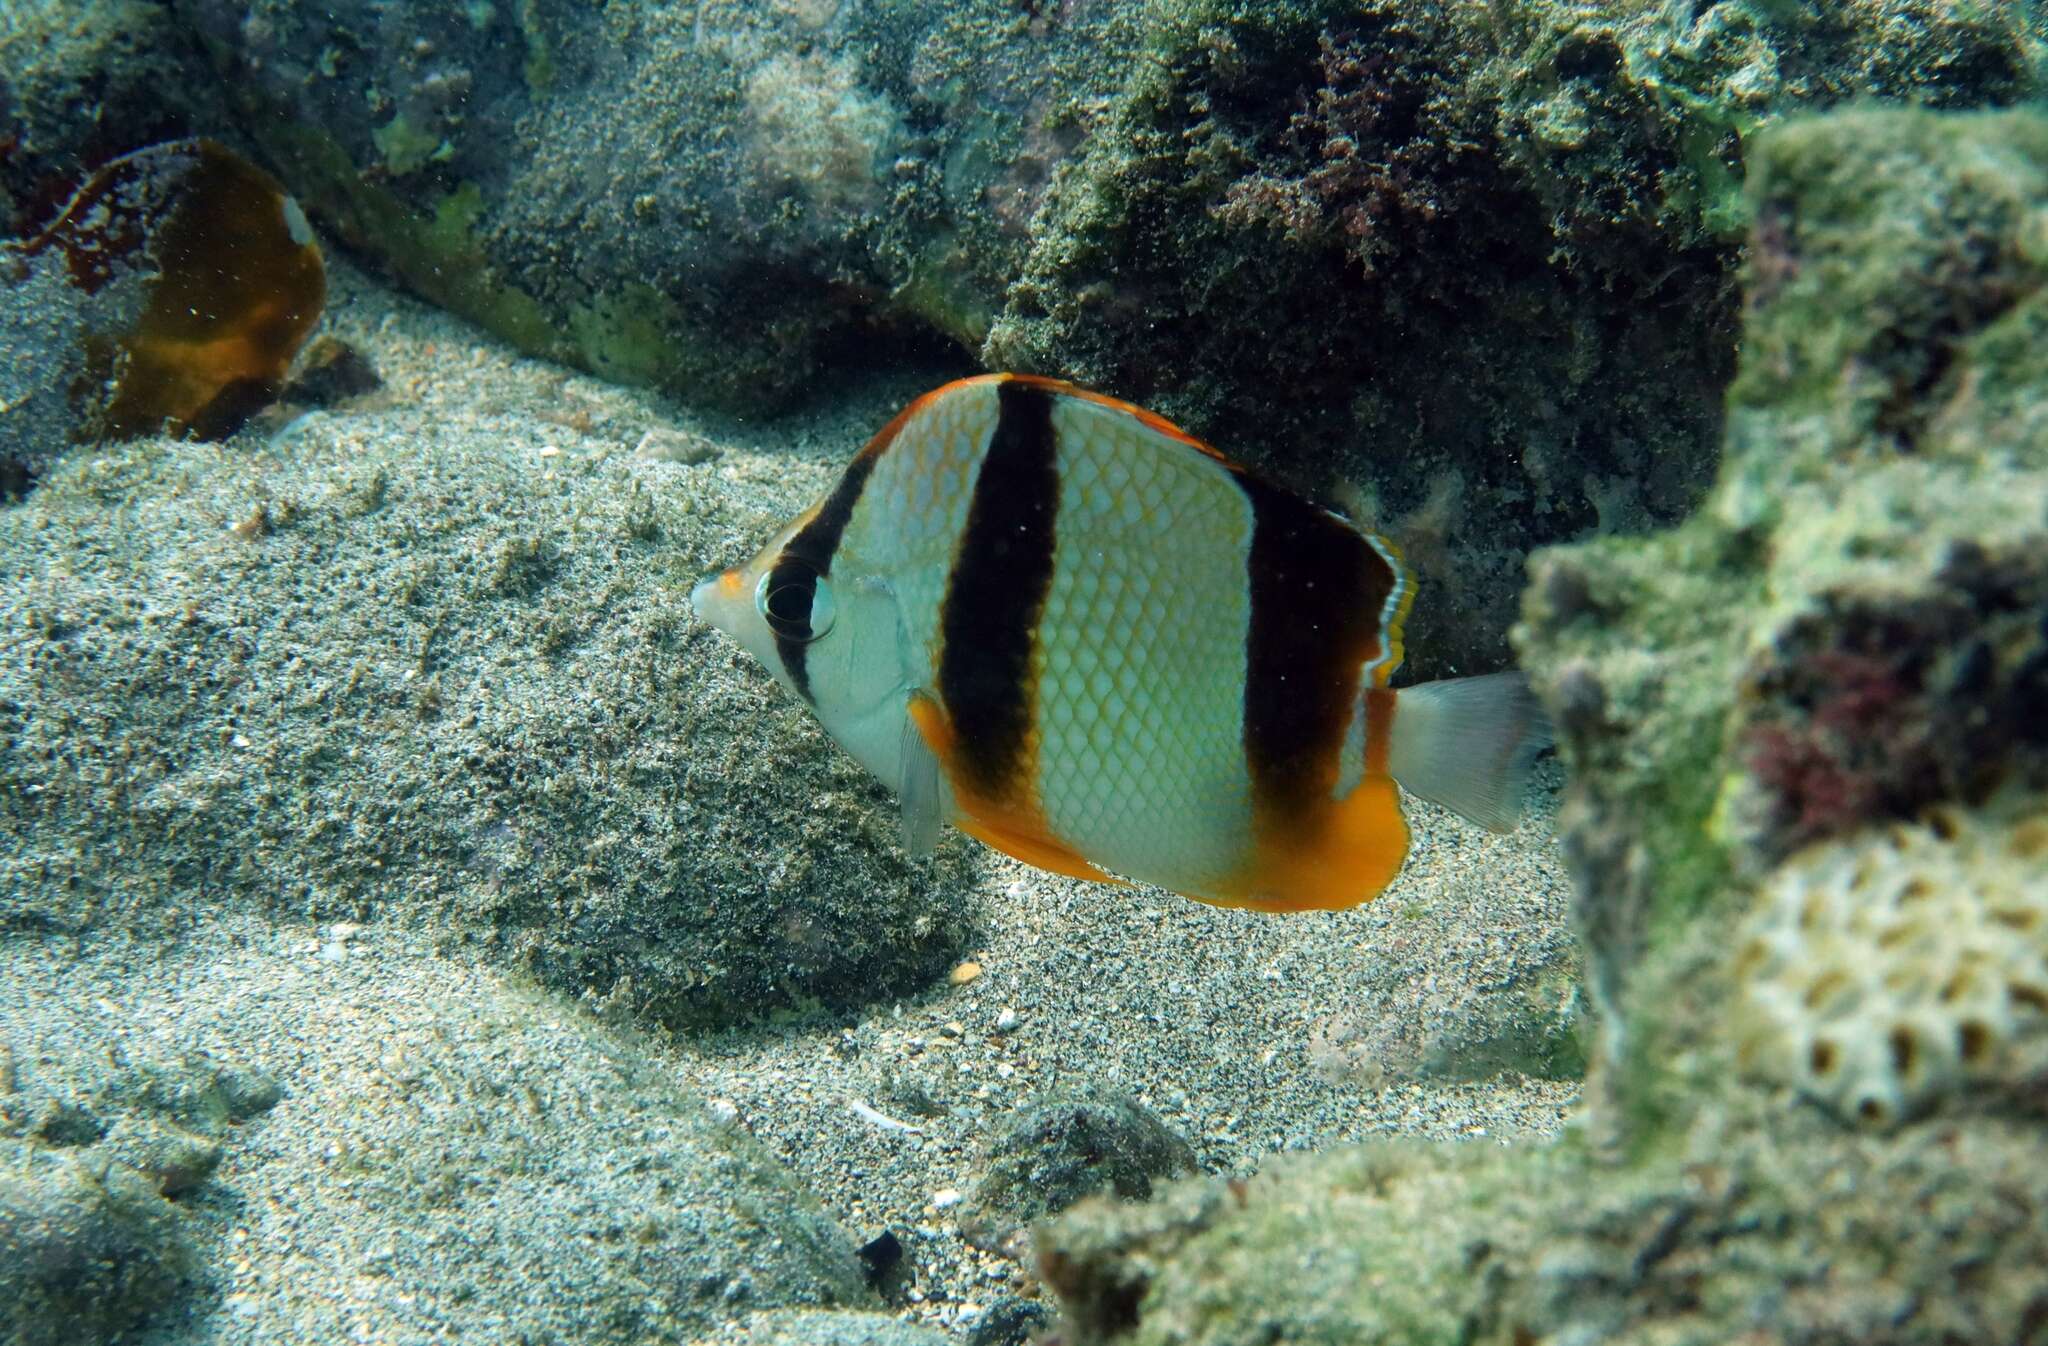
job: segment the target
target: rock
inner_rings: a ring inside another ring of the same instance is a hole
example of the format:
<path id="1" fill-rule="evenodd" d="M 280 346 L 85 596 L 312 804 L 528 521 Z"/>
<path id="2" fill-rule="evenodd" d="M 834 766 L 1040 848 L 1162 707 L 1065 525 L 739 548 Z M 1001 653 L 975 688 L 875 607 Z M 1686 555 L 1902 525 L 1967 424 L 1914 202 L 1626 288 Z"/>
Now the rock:
<path id="1" fill-rule="evenodd" d="M 1151 1197 L 1155 1183 L 1196 1173 L 1200 1167 L 1189 1144 L 1137 1100 L 1115 1091 L 1089 1090 L 1043 1098 L 1026 1105 L 989 1145 L 983 1174 L 975 1188 L 971 1221 L 988 1226 L 982 1241 L 1062 1210 L 1089 1195 L 1103 1193 L 1131 1202 Z"/>
<path id="2" fill-rule="evenodd" d="M 976 1319 L 965 1335 L 966 1346 L 1026 1346 L 1034 1333 L 1046 1332 L 1055 1323 L 1055 1316 L 1047 1304 L 1005 1295 L 991 1302 Z"/>
<path id="3" fill-rule="evenodd" d="M 106 1147 L 153 1184 L 166 1197 L 179 1197 L 193 1190 L 211 1175 L 222 1157 L 222 1145 L 216 1140 L 160 1119 L 140 1117 L 115 1127 L 105 1139 Z"/>
<path id="4" fill-rule="evenodd" d="M 902 1243 L 893 1231 L 885 1230 L 856 1249 L 863 1265 L 865 1277 L 870 1285 L 883 1286 L 891 1282 L 903 1262 L 904 1250 Z"/>
<path id="5" fill-rule="evenodd" d="M 181 1293 L 193 1256 L 178 1212 L 143 1175 L 123 1164 L 0 1137 L 0 1338 L 14 1346 L 80 1346 L 116 1340 Z"/>
<path id="6" fill-rule="evenodd" d="M 702 436 L 662 427 L 646 430 L 636 445 L 635 453 L 642 458 L 682 465 L 696 465 L 715 460 L 721 452 L 713 442 Z"/>
<path id="7" fill-rule="evenodd" d="M 135 1064 L 116 1069 L 98 1088 L 103 1096 L 212 1134 L 248 1121 L 274 1108 L 284 1095 L 280 1083 L 259 1069 L 223 1064 L 206 1052 L 190 1052 L 175 1056 L 142 1053 Z"/>
<path id="8" fill-rule="evenodd" d="M 332 407 L 379 390 L 384 384 L 373 365 L 355 346 L 331 335 L 314 337 L 302 354 L 295 371 L 280 395 L 282 401 L 318 407 Z"/>
<path id="9" fill-rule="evenodd" d="M 448 410 L 414 401 L 302 416 L 275 455 L 165 442 L 126 446 L 57 467 L 23 505 L 0 511 L 0 545 L 15 562 L 0 586 L 0 629 L 29 642 L 0 664 L 0 805 L 0 929 L 74 930 L 242 905 L 327 924 L 403 915 L 629 1017 L 699 1025 L 900 995 L 946 973 L 966 949 L 973 845 L 957 839 L 926 860 L 902 855 L 893 799 L 743 656 L 692 627 L 686 582 L 737 557 L 773 519 L 802 509 L 823 474 L 755 460 L 726 478 L 608 452 L 615 443 L 527 415 L 486 436 L 469 424 L 480 406 L 533 405 L 530 375 L 476 370 L 465 351 Z M 268 529 L 248 540 L 227 527 L 257 497 L 267 502 Z"/>
<path id="10" fill-rule="evenodd" d="M 806 1310 L 785 1310 L 754 1315 L 741 1326 L 736 1336 L 725 1338 L 741 1346 L 946 1346 L 953 1338 L 937 1330 L 878 1313 Z"/>
<path id="11" fill-rule="evenodd" d="M 117 1037 L 109 1026 L 104 1050 L 85 1050 L 67 1035 L 56 1035 L 32 1054 L 20 1053 L 35 1064 L 15 1067 L 10 1088 L 0 1093 L 0 1137 L 22 1137 L 51 1152 L 69 1154 L 84 1172 L 116 1169 L 144 1180 L 165 1197 L 185 1196 L 206 1181 L 222 1159 L 225 1142 L 281 1098 L 279 1085 L 262 1072 L 221 1062 L 201 1051 L 165 1056 L 154 1043 Z"/>
<path id="12" fill-rule="evenodd" d="M 1310 1061 L 1324 1075 L 1376 1087 L 1390 1078 L 1479 1081 L 1510 1074 L 1549 1079 L 1576 1079 L 1585 1073 L 1589 1032 L 1575 957 L 1569 950 L 1550 960 L 1534 950 L 1513 980 L 1488 983 L 1485 995 L 1465 996 L 1421 1024 L 1410 1008 L 1374 1017 L 1338 1012 L 1311 1027 L 1308 1045 Z"/>
<path id="13" fill-rule="evenodd" d="M 0 1137 L 0 1263 L 0 1316 L 22 1301 L 32 1340 L 66 1344 L 64 1306 L 93 1295 L 110 1332 L 179 1292 L 182 1277 L 236 1294 L 234 1329 L 252 1339 L 345 1338 L 357 1329 L 384 1340 L 547 1338 L 607 1344 L 717 1337 L 746 1314 L 788 1307 L 880 1308 L 851 1238 L 745 1131 L 720 1125 L 630 1030 L 613 1029 L 549 994 L 423 954 L 332 963 L 290 954 L 291 936 L 225 910 L 204 935 L 152 950 L 152 967 L 176 996 L 132 975 L 137 947 L 107 935 L 63 952 L 35 938 L 16 939 L 0 972 L 0 1003 L 35 1007 L 6 1026 L 54 1047 L 23 1055 L 23 1092 L 92 1091 L 111 1123 L 103 1141 L 73 1150 Z M 138 1047 L 129 1026 L 145 1018 L 172 1044 L 205 1023 L 229 1030 L 255 1065 L 293 1064 L 289 1095 L 260 1119 L 231 1129 L 234 1159 L 183 1202 L 166 1201 L 139 1172 L 176 1135 L 167 1115 L 203 1116 L 217 1094 L 204 1071 L 107 1066 Z M 548 1285 L 547 1295 L 502 1295 L 513 1285 Z"/>
<path id="14" fill-rule="evenodd" d="M 2036 706 L 2048 547 L 2048 250 L 2048 118 L 1861 109 L 1785 124 L 1746 143 L 1753 220 L 1742 371 L 1731 393 L 1721 479 L 1705 506 L 1681 527 L 1637 541 L 1594 541 L 1539 558 L 1518 640 L 1558 723 L 1572 781 L 1564 824 L 1598 1030 L 1584 1124 L 1576 1138 L 1523 1150 L 1382 1143 L 1274 1163 L 1253 1180 L 1175 1184 L 1144 1207 L 1085 1203 L 1040 1229 L 1036 1259 L 1077 1342 L 1725 1340 L 1760 1331 L 1776 1342 L 2024 1340 L 2048 1310 L 2048 1142 L 2040 1115 L 2042 926 L 2013 885 L 2037 850 L 2048 771 Z"/>

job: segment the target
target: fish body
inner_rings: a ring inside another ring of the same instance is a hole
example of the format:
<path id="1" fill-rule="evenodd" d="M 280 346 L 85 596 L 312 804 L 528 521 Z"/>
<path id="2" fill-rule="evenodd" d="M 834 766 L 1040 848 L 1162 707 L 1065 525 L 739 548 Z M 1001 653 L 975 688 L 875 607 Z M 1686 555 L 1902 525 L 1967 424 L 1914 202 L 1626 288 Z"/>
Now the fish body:
<path id="1" fill-rule="evenodd" d="M 952 382 L 913 402 L 866 445 L 824 499 L 784 527 L 751 562 L 702 582 L 691 596 L 696 613 L 736 638 L 816 713 L 830 734 L 902 799 L 906 843 L 925 849 L 943 821 L 1036 866 L 1089 879 L 1145 881 L 1209 903 L 1278 910 L 1347 907 L 1375 895 L 1398 873 L 1410 841 L 1397 781 L 1494 826 L 1512 826 L 1528 761 L 1549 740 L 1547 726 L 1516 674 L 1391 689 L 1413 586 L 1393 546 L 1238 466 L 1163 419 L 1123 402 L 1034 375 L 993 375 Z"/>

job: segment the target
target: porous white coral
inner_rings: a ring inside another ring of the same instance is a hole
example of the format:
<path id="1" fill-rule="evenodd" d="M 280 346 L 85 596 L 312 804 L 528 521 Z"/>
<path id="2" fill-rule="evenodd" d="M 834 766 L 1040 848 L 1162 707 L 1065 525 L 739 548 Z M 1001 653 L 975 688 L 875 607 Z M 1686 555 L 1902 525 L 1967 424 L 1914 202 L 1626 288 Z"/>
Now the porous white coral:
<path id="1" fill-rule="evenodd" d="M 1961 1096 L 2038 1097 L 2048 1080 L 2048 803 L 2037 800 L 1981 812 L 1939 809 L 1918 824 L 1887 827 L 1806 849 L 1783 864 L 1764 885 L 1740 943 L 1735 968 L 1743 1003 L 1744 1058 L 1753 1069 L 1797 1086 L 1848 1120 L 1883 1127 Z"/>
<path id="2" fill-rule="evenodd" d="M 745 92 L 747 144 L 757 187 L 772 193 L 793 189 L 814 206 L 831 211 L 864 210 L 878 199 L 877 165 L 900 131 L 900 117 L 889 99 L 861 88 L 856 65 L 850 60 L 782 54 L 769 59 L 752 73 Z"/>

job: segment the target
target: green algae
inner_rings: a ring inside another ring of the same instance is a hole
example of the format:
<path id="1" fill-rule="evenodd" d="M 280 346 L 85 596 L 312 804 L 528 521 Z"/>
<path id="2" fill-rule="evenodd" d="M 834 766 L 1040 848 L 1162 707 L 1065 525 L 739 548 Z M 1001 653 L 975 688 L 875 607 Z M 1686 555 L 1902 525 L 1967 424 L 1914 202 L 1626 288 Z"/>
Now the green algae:
<path id="1" fill-rule="evenodd" d="M 390 122 L 376 129 L 372 134 L 373 141 L 383 158 L 384 165 L 392 174 L 401 176 L 414 172 L 430 163 L 448 159 L 452 154 L 452 145 L 436 132 L 419 127 L 400 112 L 395 114 Z"/>
<path id="2" fill-rule="evenodd" d="M 567 327 L 587 365 L 605 377 L 640 386 L 673 388 L 689 381 L 683 376 L 699 343 L 677 303 L 645 282 L 628 281 L 616 292 L 573 307 Z"/>
<path id="3" fill-rule="evenodd" d="M 542 0 L 518 0 L 518 25 L 524 46 L 524 58 L 521 69 L 527 89 L 537 98 L 546 97 L 554 90 L 559 72 L 552 46 L 542 30 Z"/>
<path id="4" fill-rule="evenodd" d="M 574 353 L 535 298 L 499 277 L 473 231 L 486 206 L 480 188 L 468 182 L 440 197 L 426 216 L 363 177 L 338 143 L 309 126 L 270 127 L 271 149 L 289 164 L 296 189 L 308 207 L 330 222 L 350 245 L 375 252 L 408 286 L 530 352 L 561 359 Z"/>

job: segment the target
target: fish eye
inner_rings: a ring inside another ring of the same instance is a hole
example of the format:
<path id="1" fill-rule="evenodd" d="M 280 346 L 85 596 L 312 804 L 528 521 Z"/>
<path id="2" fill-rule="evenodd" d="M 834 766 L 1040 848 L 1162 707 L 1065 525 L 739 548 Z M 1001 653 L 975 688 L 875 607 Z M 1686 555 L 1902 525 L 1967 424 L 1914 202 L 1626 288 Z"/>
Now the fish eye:
<path id="1" fill-rule="evenodd" d="M 829 580 L 810 565 L 801 561 L 785 560 L 763 575 L 756 589 L 756 608 L 778 638 L 807 642 L 821 638 L 831 630 L 837 612 Z"/>

